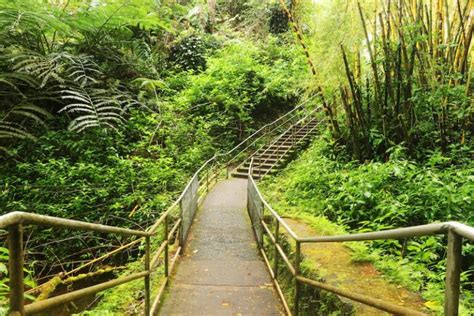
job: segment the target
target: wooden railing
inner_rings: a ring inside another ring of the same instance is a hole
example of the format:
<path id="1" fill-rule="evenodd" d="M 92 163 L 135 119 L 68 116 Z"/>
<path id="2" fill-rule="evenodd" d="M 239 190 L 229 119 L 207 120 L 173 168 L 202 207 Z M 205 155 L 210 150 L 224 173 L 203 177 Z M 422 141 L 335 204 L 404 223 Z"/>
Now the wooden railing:
<path id="1" fill-rule="evenodd" d="M 302 259 L 301 252 L 301 245 L 305 243 L 343 242 L 366 241 L 411 238 L 419 236 L 442 235 L 447 235 L 448 239 L 447 246 L 447 263 L 446 272 L 444 316 L 457 316 L 459 308 L 461 264 L 463 239 L 474 241 L 474 228 L 457 222 L 447 222 L 365 233 L 334 236 L 322 236 L 302 238 L 297 235 L 286 222 L 271 206 L 265 199 L 259 190 L 253 176 L 253 159 L 249 168 L 248 183 L 248 209 L 258 246 L 273 280 L 276 289 L 282 301 L 288 315 L 299 315 L 301 285 L 304 284 L 327 291 L 396 315 L 426 315 L 421 312 L 371 297 L 349 291 L 315 280 L 304 277 L 301 273 L 300 267 Z M 288 304 L 278 281 L 279 271 L 279 264 L 282 260 L 290 272 L 294 281 L 295 290 L 292 311 Z M 295 245 L 294 260 L 290 260 L 290 254 L 284 250 L 281 242 L 282 230 L 292 239 Z M 265 235 L 273 247 L 273 266 L 271 263 L 263 245 Z"/>

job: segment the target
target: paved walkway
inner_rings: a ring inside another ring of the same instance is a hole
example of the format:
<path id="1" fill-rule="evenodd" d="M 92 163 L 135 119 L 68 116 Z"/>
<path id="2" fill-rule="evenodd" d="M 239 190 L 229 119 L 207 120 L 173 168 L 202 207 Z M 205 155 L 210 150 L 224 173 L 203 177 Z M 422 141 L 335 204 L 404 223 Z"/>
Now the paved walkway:
<path id="1" fill-rule="evenodd" d="M 185 252 L 180 261 L 161 310 L 159 315 L 280 315 L 281 306 L 273 287 L 263 259 L 259 256 L 250 221 L 246 209 L 246 197 L 247 179 L 229 179 L 218 183 L 209 193 L 196 217 L 192 227 Z"/>

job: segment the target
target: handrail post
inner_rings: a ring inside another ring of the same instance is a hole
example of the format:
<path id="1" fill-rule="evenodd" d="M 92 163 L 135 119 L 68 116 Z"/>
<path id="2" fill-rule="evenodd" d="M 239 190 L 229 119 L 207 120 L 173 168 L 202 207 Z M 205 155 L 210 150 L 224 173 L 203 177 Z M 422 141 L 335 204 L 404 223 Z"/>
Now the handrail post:
<path id="1" fill-rule="evenodd" d="M 300 241 L 296 240 L 295 259 L 295 274 L 294 278 L 295 282 L 294 306 L 294 310 L 293 314 L 294 316 L 298 316 L 299 312 L 300 289 L 300 284 L 297 278 L 298 275 L 299 277 L 300 271 L 301 251 L 301 245 Z"/>
<path id="2" fill-rule="evenodd" d="M 275 236 L 274 255 L 274 265 L 273 269 L 274 279 L 277 280 L 278 274 L 278 260 L 279 256 L 278 251 L 279 233 L 279 221 L 275 218 L 276 223 L 275 226 Z"/>
<path id="3" fill-rule="evenodd" d="M 184 249 L 185 237 L 185 226 L 184 213 L 183 200 L 181 200 L 179 204 L 180 209 L 181 227 L 180 231 L 179 232 L 179 244 L 181 247 L 181 251 L 182 253 Z M 167 235 L 166 238 L 168 237 Z"/>
<path id="4" fill-rule="evenodd" d="M 150 237 L 148 236 L 146 237 L 145 238 L 145 271 L 146 271 L 150 272 L 144 277 L 145 287 L 144 295 L 145 305 L 145 315 L 148 316 L 150 315 L 150 277 L 151 273 L 150 268 Z"/>
<path id="5" fill-rule="evenodd" d="M 459 312 L 460 281 L 461 267 L 462 241 L 462 238 L 450 229 L 448 233 L 447 266 L 446 271 L 444 315 L 449 316 L 457 316 Z"/>
<path id="6" fill-rule="evenodd" d="M 209 172 L 211 168 L 210 169 L 206 171 L 206 192 L 209 192 Z"/>
<path id="7" fill-rule="evenodd" d="M 168 222 L 168 216 L 166 216 L 164 220 L 164 228 L 163 232 L 164 236 L 164 240 L 166 243 L 164 251 L 164 271 L 165 277 L 169 277 L 169 249 Z"/>
<path id="8" fill-rule="evenodd" d="M 10 297 L 10 315 L 24 315 L 24 301 L 23 264 L 24 266 L 23 257 L 23 229 L 22 224 L 14 224 L 9 227 L 9 235 L 8 239 L 9 251 L 9 275 Z"/>

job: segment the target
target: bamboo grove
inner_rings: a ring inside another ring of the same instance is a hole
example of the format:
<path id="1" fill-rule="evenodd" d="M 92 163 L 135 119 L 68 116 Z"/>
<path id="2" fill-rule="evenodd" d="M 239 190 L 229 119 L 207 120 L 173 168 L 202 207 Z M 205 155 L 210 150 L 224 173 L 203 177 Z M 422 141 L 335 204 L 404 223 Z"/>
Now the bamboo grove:
<path id="1" fill-rule="evenodd" d="M 347 85 L 340 87 L 341 99 L 344 107 L 347 129 L 345 140 L 358 160 L 365 160 L 384 154 L 389 147 L 401 143 L 412 156 L 417 154 L 417 147 L 431 149 L 440 148 L 445 152 L 454 144 L 464 144 L 472 132 L 473 122 L 471 78 L 472 65 L 469 61 L 473 29 L 472 17 L 473 3 L 469 1 L 464 2 L 457 0 L 452 4 L 445 0 L 429 1 L 404 0 L 394 1 L 389 0 L 375 16 L 373 21 L 369 21 L 359 2 L 358 8 L 365 37 L 364 48 L 354 53 L 355 59 L 341 44 L 341 50 L 347 77 Z M 368 70 L 364 72 L 363 60 L 366 56 L 369 64 Z"/>

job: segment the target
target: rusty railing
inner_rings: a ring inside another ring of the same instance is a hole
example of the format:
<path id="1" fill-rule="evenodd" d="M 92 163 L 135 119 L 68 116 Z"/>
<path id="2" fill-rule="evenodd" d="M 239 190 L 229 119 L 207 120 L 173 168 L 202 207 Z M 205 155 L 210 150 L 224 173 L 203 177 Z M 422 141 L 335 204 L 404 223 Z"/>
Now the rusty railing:
<path id="1" fill-rule="evenodd" d="M 447 246 L 447 263 L 446 272 L 444 316 L 457 316 L 459 308 L 461 264 L 463 239 L 474 241 L 474 228 L 457 222 L 447 222 L 365 233 L 334 236 L 322 236 L 302 238 L 297 235 L 284 220 L 269 204 L 258 189 L 256 182 L 253 178 L 253 158 L 249 169 L 248 182 L 248 209 L 258 246 L 271 276 L 275 287 L 288 315 L 298 315 L 301 289 L 302 284 L 321 289 L 373 307 L 383 311 L 399 315 L 426 315 L 421 312 L 364 295 L 355 293 L 324 283 L 304 277 L 300 271 L 300 267 L 302 259 L 301 252 L 301 245 L 305 243 L 346 242 L 366 241 L 409 238 L 420 236 L 439 235 L 447 235 L 448 239 Z M 294 281 L 295 288 L 293 309 L 291 310 L 286 300 L 278 281 L 280 259 L 282 260 L 290 272 Z M 290 254 L 285 252 L 280 241 L 282 234 L 282 228 L 295 244 L 293 263 L 290 259 Z M 273 254 L 273 267 L 263 245 L 265 234 L 271 243 Z M 270 228 L 273 223 L 273 233 Z M 270 218 L 271 223 L 266 221 Z"/>

